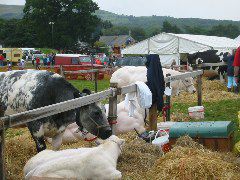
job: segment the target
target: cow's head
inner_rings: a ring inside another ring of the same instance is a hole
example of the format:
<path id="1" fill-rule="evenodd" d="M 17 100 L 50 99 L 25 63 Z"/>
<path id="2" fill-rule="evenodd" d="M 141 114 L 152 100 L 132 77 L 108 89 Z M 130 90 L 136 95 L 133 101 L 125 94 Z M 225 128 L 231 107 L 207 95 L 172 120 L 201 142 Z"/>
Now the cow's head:
<path id="1" fill-rule="evenodd" d="M 183 90 L 190 93 L 195 93 L 196 92 L 196 88 L 194 86 L 193 78 L 192 77 L 186 78 L 180 81 L 182 82 L 181 85 Z"/>
<path id="2" fill-rule="evenodd" d="M 79 118 L 76 121 L 76 122 L 80 128 L 84 128 L 90 133 L 102 139 L 106 139 L 112 135 L 112 131 L 107 119 L 105 112 L 101 109 L 97 103 L 92 103 L 92 104 L 84 106 L 80 108 L 79 107 L 80 114 Z M 90 91 L 88 91 L 87 96 L 88 95 L 90 95 Z M 83 90 L 83 93 L 87 91 Z"/>
<path id="3" fill-rule="evenodd" d="M 196 61 L 197 66 L 198 64 L 202 64 L 203 62 L 204 61 L 200 58 L 197 58 Z"/>

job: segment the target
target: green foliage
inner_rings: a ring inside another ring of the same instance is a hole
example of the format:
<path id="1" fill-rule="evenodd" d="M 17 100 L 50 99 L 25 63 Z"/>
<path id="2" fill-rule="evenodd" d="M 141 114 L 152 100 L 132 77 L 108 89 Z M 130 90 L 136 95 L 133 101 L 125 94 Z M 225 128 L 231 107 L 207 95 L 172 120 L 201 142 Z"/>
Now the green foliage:
<path id="1" fill-rule="evenodd" d="M 23 16 L 23 10 L 24 6 L 12 5 L 6 5 L 0 4 L 0 18 L 7 19 L 21 19 Z"/>
<path id="2" fill-rule="evenodd" d="M 239 27 L 235 25 L 231 24 L 227 25 L 220 25 L 222 24 L 218 25 L 213 27 L 212 28 L 208 33 L 210 35 L 219 36 L 232 38 L 236 38 L 240 33 Z"/>
<path id="3" fill-rule="evenodd" d="M 114 35 L 125 35 L 129 34 L 129 30 L 130 30 L 128 27 L 124 26 L 113 26 L 112 28 L 106 29 L 103 31 L 103 35 L 113 36 Z"/>
<path id="4" fill-rule="evenodd" d="M 87 88 L 91 90 L 92 91 L 96 90 L 95 89 L 95 83 L 94 81 L 78 80 L 69 80 L 69 82 L 75 86 L 75 87 L 81 91 L 82 90 L 85 88 Z M 98 91 L 102 91 L 108 89 L 110 87 L 110 83 L 109 80 L 104 80 L 106 79 L 98 81 Z"/>
<path id="5" fill-rule="evenodd" d="M 163 22 L 162 32 L 169 33 L 174 33 L 178 34 L 182 33 L 181 29 L 176 25 L 172 25 L 170 22 L 166 21 Z"/>
<path id="6" fill-rule="evenodd" d="M 100 26 L 100 20 L 97 16 L 93 14 L 98 8 L 97 4 L 90 0 L 74 0 L 70 1 L 66 0 L 55 0 L 51 1 L 39 0 L 27 0 L 24 9 L 24 19 L 28 22 L 32 22 L 34 26 L 33 27 L 37 35 L 37 40 L 41 46 L 46 47 L 51 47 L 52 42 L 52 26 L 53 28 L 53 38 L 54 44 L 52 45 L 56 48 L 64 48 L 66 49 L 74 47 L 78 40 L 91 43 L 95 41 L 96 37 L 94 33 L 98 30 L 98 26 Z M 54 22 L 53 26 L 48 23 L 50 22 Z"/>
<path id="7" fill-rule="evenodd" d="M 131 27 L 131 28 L 124 26 L 114 26 L 111 28 L 107 29 L 103 31 L 103 35 L 109 36 L 120 35 L 128 35 L 130 31 L 131 32 L 131 36 L 136 40 L 138 41 L 143 40 L 147 37 L 146 33 L 144 29 L 139 27 Z"/>
<path id="8" fill-rule="evenodd" d="M 58 51 L 54 49 L 46 48 L 39 48 L 40 51 L 45 54 L 58 53 Z"/>
<path id="9" fill-rule="evenodd" d="M 107 47 L 105 43 L 98 41 L 97 40 L 94 44 L 94 48 L 96 49 L 96 53 L 106 53 L 104 54 L 109 55 L 109 47 Z"/>
<path id="10" fill-rule="evenodd" d="M 18 47 L 52 47 L 51 26 L 48 22 L 52 21 L 56 23 L 53 26 L 53 32 L 54 47 L 58 49 L 74 49 L 78 39 L 91 44 L 97 40 L 100 35 L 128 35 L 130 30 L 134 38 L 139 41 L 163 32 L 198 34 L 219 36 L 223 36 L 233 38 L 237 37 L 240 33 L 240 21 L 218 20 L 191 18 L 175 18 L 167 16 L 146 16 L 140 17 L 121 15 L 116 14 L 98 9 L 97 5 L 91 0 L 53 0 L 49 1 L 43 0 L 27 0 L 25 8 L 22 6 L 0 5 L 0 17 L 8 19 L 15 17 L 20 19 L 23 16 L 23 7 L 24 9 L 25 16 L 23 20 L 0 20 L 0 41 L 4 41 L 5 46 Z"/>
<path id="11" fill-rule="evenodd" d="M 146 33 L 144 29 L 139 27 L 134 27 L 136 28 L 132 28 L 131 31 L 131 35 L 135 40 L 139 41 L 143 40 L 147 38 Z"/>
<path id="12" fill-rule="evenodd" d="M 161 27 L 153 27 L 153 28 L 149 30 L 149 35 L 147 36 L 151 37 L 161 33 Z"/>
<path id="13" fill-rule="evenodd" d="M 208 34 L 208 31 L 207 30 L 200 27 L 193 26 L 195 27 L 186 26 L 185 28 L 185 32 L 188 34 L 204 35 L 206 35 Z"/>
<path id="14" fill-rule="evenodd" d="M 35 40 L 36 35 L 34 31 L 33 32 L 32 24 L 30 23 L 27 24 L 25 20 L 23 19 L 18 19 L 20 20 L 14 19 L 10 19 L 12 20 L 1 20 L 0 22 L 1 26 L 0 35 L 1 41 L 2 39 L 6 47 L 37 47 L 38 43 Z"/>

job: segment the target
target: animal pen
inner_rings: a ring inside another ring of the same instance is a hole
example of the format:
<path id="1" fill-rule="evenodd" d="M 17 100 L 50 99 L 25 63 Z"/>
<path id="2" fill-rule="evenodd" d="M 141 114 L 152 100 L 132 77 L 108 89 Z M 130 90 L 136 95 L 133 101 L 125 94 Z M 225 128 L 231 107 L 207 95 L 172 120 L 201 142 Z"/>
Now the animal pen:
<path id="1" fill-rule="evenodd" d="M 17 126 L 46 117 L 47 117 L 64 112 L 84 106 L 97 102 L 101 101 L 109 97 L 109 108 L 108 119 L 109 123 L 112 127 L 113 134 L 115 134 L 115 128 L 117 121 L 116 122 L 117 116 L 117 95 L 121 95 L 137 91 L 137 85 L 132 85 L 120 88 L 117 88 L 117 84 L 111 84 L 109 89 L 104 91 L 99 92 L 94 94 L 78 98 L 63 102 L 44 107 L 39 108 L 24 112 L 3 117 L 0 118 L 0 180 L 5 180 L 5 158 L 4 154 L 5 130 L 8 128 L 16 127 Z M 197 77 L 197 81 L 198 105 L 202 105 L 202 77 L 203 71 L 201 70 L 197 70 L 199 71 L 187 72 L 181 75 L 172 76 L 169 74 L 165 79 L 165 83 L 167 83 L 167 86 L 170 86 L 171 81 L 183 79 L 189 77 Z M 157 110 L 150 110 L 151 114 L 149 116 L 149 122 L 156 122 L 155 118 L 157 117 Z M 167 116 L 167 120 L 170 121 L 170 109 L 168 109 Z M 168 102 L 170 105 L 170 97 L 168 97 Z M 4 114 L 4 112 L 0 112 L 0 116 Z M 154 129 L 151 126 L 150 129 Z"/>

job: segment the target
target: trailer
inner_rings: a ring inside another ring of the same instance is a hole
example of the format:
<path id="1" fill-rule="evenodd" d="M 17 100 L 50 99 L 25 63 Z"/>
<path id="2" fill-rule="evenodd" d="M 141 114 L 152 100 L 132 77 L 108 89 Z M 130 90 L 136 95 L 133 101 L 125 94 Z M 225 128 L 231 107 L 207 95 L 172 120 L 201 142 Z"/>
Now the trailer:
<path id="1" fill-rule="evenodd" d="M 15 64 L 13 65 L 17 64 L 19 59 L 22 59 L 23 54 L 21 49 L 19 48 L 0 48 L 0 54 L 2 54 L 5 58 L 4 62 L 5 60 L 5 64 L 8 59 L 13 64 Z"/>

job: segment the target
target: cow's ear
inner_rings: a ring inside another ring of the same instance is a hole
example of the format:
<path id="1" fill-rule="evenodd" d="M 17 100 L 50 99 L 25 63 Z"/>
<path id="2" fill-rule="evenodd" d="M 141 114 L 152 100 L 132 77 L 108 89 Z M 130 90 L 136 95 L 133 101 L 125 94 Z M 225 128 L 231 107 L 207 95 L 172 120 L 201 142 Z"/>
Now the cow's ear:
<path id="1" fill-rule="evenodd" d="M 90 95 L 91 93 L 92 92 L 88 89 L 83 89 L 82 92 L 84 94 Z"/>

